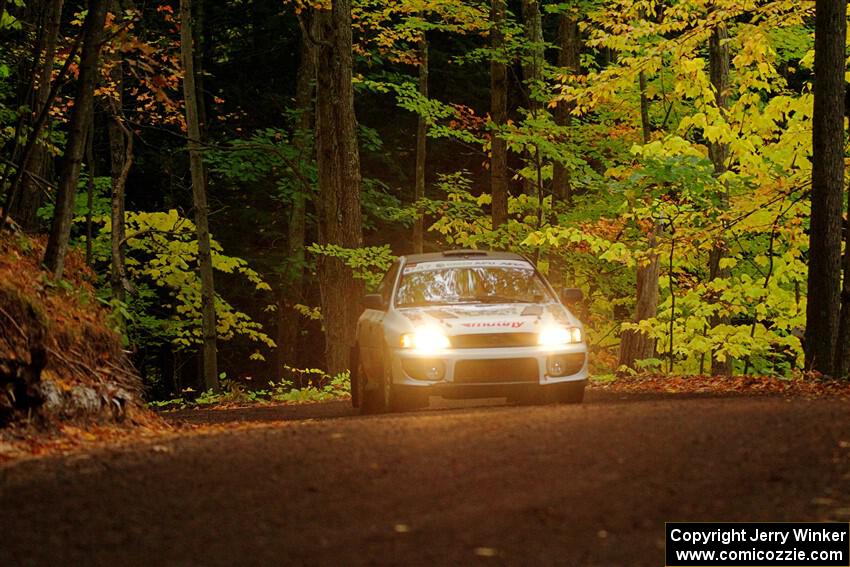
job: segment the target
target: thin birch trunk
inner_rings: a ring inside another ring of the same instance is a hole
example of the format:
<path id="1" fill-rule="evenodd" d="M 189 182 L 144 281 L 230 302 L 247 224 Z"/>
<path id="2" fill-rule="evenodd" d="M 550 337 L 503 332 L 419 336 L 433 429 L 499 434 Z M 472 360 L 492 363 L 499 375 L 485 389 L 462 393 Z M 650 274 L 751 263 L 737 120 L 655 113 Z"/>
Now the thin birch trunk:
<path id="1" fill-rule="evenodd" d="M 46 7 L 42 45 L 42 59 L 40 63 L 38 82 L 36 87 L 33 108 L 37 110 L 48 104 L 61 20 L 63 0 L 49 0 Z M 31 177 L 26 175 L 21 180 L 20 195 L 9 215 L 25 230 L 34 230 L 37 226 L 37 212 L 44 200 L 44 188 Z M 25 170 L 40 177 L 46 177 L 51 159 L 44 144 L 36 144 L 33 148 L 26 165 Z"/>
<path id="2" fill-rule="evenodd" d="M 578 74 L 580 70 L 580 58 L 581 44 L 578 25 L 578 20 L 573 14 L 564 13 L 559 16 L 559 29 L 558 33 L 560 48 L 558 56 L 558 67 L 572 74 Z M 561 162 L 555 161 L 554 166 L 552 186 L 554 197 L 568 203 L 572 203 L 573 193 L 570 172 Z M 575 103 L 560 101 L 555 111 L 555 123 L 565 128 L 570 128 L 572 121 L 571 113 Z"/>
<path id="3" fill-rule="evenodd" d="M 539 90 L 541 85 L 544 60 L 543 45 L 542 20 L 538 0 L 522 0 L 522 9 L 526 37 L 530 44 L 529 48 L 525 54 L 522 65 L 528 105 L 532 118 L 537 118 L 542 106 Z M 537 194 L 538 187 L 534 179 L 527 177 L 523 177 L 523 192 L 529 195 Z M 537 159 L 530 150 L 525 155 L 526 163 L 537 165 Z"/>
<path id="4" fill-rule="evenodd" d="M 204 384 L 207 389 L 219 390 L 219 382 L 217 363 L 217 342 L 214 282 L 208 216 L 209 212 L 206 189 L 206 179 L 202 158 L 201 135 L 198 106 L 198 92 L 195 80 L 195 63 L 192 0 L 181 0 L 180 9 L 181 35 L 181 53 L 184 70 L 183 86 L 186 118 L 189 139 L 188 143 L 198 245 L 198 257 L 201 280 L 201 296 L 203 351 L 203 370 Z"/>
<path id="5" fill-rule="evenodd" d="M 425 117 L 419 114 L 417 126 L 417 140 L 414 199 L 418 203 L 425 195 L 426 156 L 427 146 L 427 123 Z M 419 43 L 419 95 L 428 98 L 428 44 L 426 36 L 423 31 Z M 414 226 L 413 239 L 413 247 L 414 253 L 422 253 L 424 237 L 424 220 L 421 208 L 417 206 L 417 215 Z"/>
<path id="6" fill-rule="evenodd" d="M 508 216 L 508 185 L 507 142 L 498 135 L 498 129 L 504 127 L 507 121 L 508 80 L 507 75 L 507 67 L 503 59 L 506 55 L 503 32 L 506 16 L 505 0 L 492 0 L 490 37 L 491 49 L 493 53 L 490 66 L 491 78 L 491 119 L 493 127 L 491 134 L 491 151 L 490 170 L 492 203 L 491 207 L 492 225 L 496 228 L 506 223 Z"/>
<path id="7" fill-rule="evenodd" d="M 657 315 L 659 278 L 659 258 L 655 250 L 657 226 L 653 226 L 650 230 L 648 241 L 648 248 L 646 258 L 637 266 L 636 275 L 636 304 L 633 322 L 637 324 L 645 320 L 653 318 Z M 654 358 L 657 352 L 657 341 L 646 334 L 635 330 L 626 330 L 621 333 L 618 365 L 634 369 L 638 360 Z M 639 76 L 641 122 L 644 144 L 649 143 L 651 135 L 651 126 L 649 122 L 649 101 L 646 95 L 646 76 L 641 72 Z M 673 289 L 671 285 L 671 294 Z"/>
<path id="8" fill-rule="evenodd" d="M 728 99 L 730 60 L 729 49 L 726 43 L 728 36 L 725 24 L 720 24 L 715 29 L 710 39 L 709 52 L 711 81 L 714 88 L 717 105 L 721 113 L 725 113 L 728 107 Z M 722 237 L 716 240 L 709 256 L 709 280 L 724 279 L 730 276 L 730 270 L 721 266 L 721 261 L 726 257 L 727 249 L 726 240 Z M 728 143 L 710 143 L 709 148 L 709 154 L 714 166 L 715 174 L 719 176 L 726 172 L 729 153 Z M 722 361 L 717 358 L 716 349 L 712 352 L 711 369 L 712 375 L 728 376 L 732 374 L 733 366 L 731 357 L 727 356 Z M 726 315 L 713 315 L 710 320 L 710 325 L 713 329 L 719 325 L 729 324 L 730 318 Z M 728 208 L 728 190 L 721 195 L 722 209 Z"/>
<path id="9" fill-rule="evenodd" d="M 301 333 L 301 316 L 294 306 L 303 302 L 306 231 L 306 205 L 311 187 L 301 187 L 293 196 L 287 233 L 287 255 L 291 267 L 284 276 L 278 299 L 277 356 L 275 375 L 279 381 L 286 378 L 285 365 L 294 365 L 298 357 L 298 340 Z M 304 163 L 312 159 L 313 145 L 313 130 L 315 122 L 314 100 L 317 58 L 317 48 L 306 34 L 315 35 L 315 18 L 308 10 L 301 15 L 306 27 L 313 30 L 302 32 L 300 44 L 300 59 L 297 73 L 296 96 L 297 123 L 294 141 L 298 149 L 299 163 Z"/>
<path id="10" fill-rule="evenodd" d="M 69 244 L 76 192 L 89 124 L 93 114 L 94 91 L 98 76 L 98 64 L 106 15 L 106 0 L 91 0 L 84 24 L 83 40 L 77 85 L 77 91 L 74 101 L 67 142 L 57 189 L 55 212 L 45 253 L 44 264 L 57 280 L 63 276 L 65 258 Z"/>

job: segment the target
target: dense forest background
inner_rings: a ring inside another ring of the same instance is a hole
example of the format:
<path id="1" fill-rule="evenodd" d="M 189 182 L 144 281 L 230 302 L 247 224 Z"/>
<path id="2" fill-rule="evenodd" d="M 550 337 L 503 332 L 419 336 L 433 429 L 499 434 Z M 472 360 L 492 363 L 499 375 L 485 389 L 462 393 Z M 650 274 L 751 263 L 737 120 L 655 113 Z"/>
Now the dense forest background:
<path id="1" fill-rule="evenodd" d="M 641 372 L 792 375 L 808 368 L 840 377 L 847 373 L 850 316 L 841 296 L 846 4 L 818 2 L 818 50 L 815 45 L 815 2 L 794 0 L 542 1 L 375 0 L 296 2 L 264 0 L 4 0 L 0 2 L 0 155 L 4 233 L 32 235 L 45 246 L 45 266 L 61 285 L 68 246 L 83 256 L 152 398 L 219 388 L 222 377 L 232 384 L 305 383 L 344 372 L 361 293 L 375 286 L 395 255 L 451 248 L 492 248 L 524 252 L 557 286 L 581 287 L 587 296 L 578 313 L 587 326 L 594 374 Z"/>

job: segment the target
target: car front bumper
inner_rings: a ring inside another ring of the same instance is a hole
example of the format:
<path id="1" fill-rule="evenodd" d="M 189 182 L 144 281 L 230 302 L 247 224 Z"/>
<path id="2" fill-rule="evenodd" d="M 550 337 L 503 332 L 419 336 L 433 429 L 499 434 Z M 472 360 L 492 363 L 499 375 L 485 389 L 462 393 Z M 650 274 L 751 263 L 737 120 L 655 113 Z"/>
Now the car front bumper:
<path id="1" fill-rule="evenodd" d="M 588 374 L 586 344 L 580 343 L 553 347 L 533 346 L 523 347 L 448 349 L 435 353 L 424 353 L 403 349 L 394 349 L 390 354 L 392 384 L 420 388 L 430 388 L 436 392 L 463 389 L 482 391 L 531 385 L 546 385 L 587 380 Z"/>

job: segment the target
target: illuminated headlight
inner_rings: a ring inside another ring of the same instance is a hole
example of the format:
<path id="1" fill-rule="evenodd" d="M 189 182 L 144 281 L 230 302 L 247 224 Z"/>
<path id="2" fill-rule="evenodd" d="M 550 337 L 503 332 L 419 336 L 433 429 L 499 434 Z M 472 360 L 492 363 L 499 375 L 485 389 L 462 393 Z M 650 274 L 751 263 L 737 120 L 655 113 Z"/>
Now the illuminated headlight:
<path id="1" fill-rule="evenodd" d="M 538 337 L 538 344 L 544 346 L 553 346 L 574 343 L 581 343 L 583 339 L 581 328 L 574 327 L 550 326 L 542 329 Z"/>
<path id="2" fill-rule="evenodd" d="M 436 328 L 423 328 L 410 333 L 402 335 L 400 339 L 400 346 L 403 348 L 409 348 L 424 352 L 432 352 L 450 348 L 450 342 L 447 336 L 440 330 Z"/>

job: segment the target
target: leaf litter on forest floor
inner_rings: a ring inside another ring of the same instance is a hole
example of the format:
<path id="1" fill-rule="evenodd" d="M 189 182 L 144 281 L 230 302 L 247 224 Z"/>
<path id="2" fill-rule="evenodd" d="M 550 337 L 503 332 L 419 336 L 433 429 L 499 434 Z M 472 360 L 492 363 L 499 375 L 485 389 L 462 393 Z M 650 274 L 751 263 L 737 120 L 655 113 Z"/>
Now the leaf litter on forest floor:
<path id="1" fill-rule="evenodd" d="M 779 395 L 807 398 L 833 398 L 850 399 L 850 380 L 835 380 L 814 376 L 797 377 L 789 379 L 772 376 L 711 376 L 707 375 L 685 376 L 670 376 L 653 374 L 622 377 L 611 380 L 591 381 L 590 389 L 617 393 L 656 394 L 756 394 Z"/>
<path id="2" fill-rule="evenodd" d="M 237 431 L 281 426 L 283 422 L 238 422 L 207 424 L 195 424 L 183 423 L 176 425 L 161 421 L 142 426 L 101 425 L 82 427 L 65 424 L 48 429 L 41 429 L 34 426 L 14 425 L 0 431 L 0 467 L 17 461 L 43 457 L 66 456 L 101 450 L 118 449 L 133 446 L 147 447 L 150 451 L 160 454 L 173 453 L 175 449 L 169 442 L 191 436 L 209 435 Z"/>

